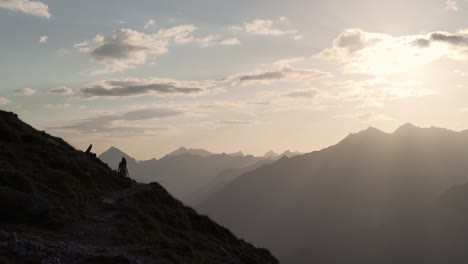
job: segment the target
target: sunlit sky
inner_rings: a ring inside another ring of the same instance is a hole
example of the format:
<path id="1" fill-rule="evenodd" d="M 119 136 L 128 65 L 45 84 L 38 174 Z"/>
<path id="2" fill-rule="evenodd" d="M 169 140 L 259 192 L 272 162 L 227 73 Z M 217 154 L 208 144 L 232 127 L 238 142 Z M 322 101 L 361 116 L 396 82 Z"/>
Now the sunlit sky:
<path id="1" fill-rule="evenodd" d="M 25 121 L 52 134 L 62 137 L 77 148 L 84 149 L 91 143 L 98 154 L 113 145 L 140 159 L 159 157 L 181 146 L 206 149 L 215 152 L 242 152 L 261 155 L 270 150 L 281 152 L 287 149 L 308 152 L 334 144 L 347 135 L 371 126 L 390 132 L 403 123 L 410 122 L 420 126 L 438 126 L 460 131 L 468 128 L 468 0 L 393 0 L 266 1 L 176 0 L 101 1 L 41 0 L 0 0 L 0 108 L 15 112 Z"/>

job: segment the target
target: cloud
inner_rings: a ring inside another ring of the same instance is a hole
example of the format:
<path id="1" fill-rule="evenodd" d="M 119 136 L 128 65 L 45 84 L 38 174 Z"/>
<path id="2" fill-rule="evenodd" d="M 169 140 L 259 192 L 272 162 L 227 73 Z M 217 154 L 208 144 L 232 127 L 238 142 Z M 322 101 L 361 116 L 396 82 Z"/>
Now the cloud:
<path id="1" fill-rule="evenodd" d="M 298 30 L 292 29 L 282 29 L 276 26 L 282 25 L 289 20 L 285 17 L 280 17 L 280 19 L 276 21 L 264 19 L 255 19 L 249 22 L 244 23 L 243 25 L 239 25 L 231 26 L 229 30 L 234 33 L 242 31 L 253 34 L 258 35 L 281 36 L 288 35 L 292 37 L 293 39 L 297 40 L 302 39 L 302 35 L 298 34 Z"/>
<path id="2" fill-rule="evenodd" d="M 197 28 L 192 25 L 180 25 L 173 27 L 159 30 L 155 33 L 147 33 L 129 29 L 121 29 L 114 31 L 112 35 L 107 36 L 97 35 L 93 39 L 77 43 L 73 47 L 80 52 L 88 54 L 97 63 L 104 65 L 104 69 L 93 71 L 92 75 L 123 71 L 134 68 L 138 65 L 145 64 L 148 60 L 167 53 L 171 44 L 182 44 L 195 43 L 205 47 L 216 45 L 225 45 L 234 44 L 233 39 L 227 42 L 219 41 L 217 35 L 210 35 L 200 38 L 193 36 L 194 32 Z"/>
<path id="3" fill-rule="evenodd" d="M 5 105 L 10 103 L 10 99 L 9 101 L 8 99 L 4 97 L 0 97 L 0 105 Z"/>
<path id="4" fill-rule="evenodd" d="M 163 129 L 160 127 L 136 125 L 135 126 L 134 121 L 146 121 L 154 119 L 159 119 L 177 116 L 184 114 L 184 112 L 180 110 L 167 108 L 147 108 L 143 109 L 138 109 L 123 113 L 106 113 L 89 117 L 75 121 L 73 124 L 69 125 L 54 127 L 50 128 L 50 129 L 62 131 L 75 131 L 86 134 L 117 133 L 136 133 L 138 134 L 143 133 L 148 130 L 156 130 Z"/>
<path id="5" fill-rule="evenodd" d="M 70 54 L 70 50 L 66 48 L 60 48 L 56 53 L 60 56 L 64 56 L 68 54 Z"/>
<path id="6" fill-rule="evenodd" d="M 308 89 L 304 90 L 295 90 L 284 94 L 285 97 L 296 98 L 313 98 L 317 96 L 318 92 L 317 90 L 313 89 Z"/>
<path id="7" fill-rule="evenodd" d="M 68 108 L 72 106 L 73 105 L 66 103 L 62 103 L 64 104 L 45 104 L 44 107 L 45 108 L 52 110 L 55 110 Z"/>
<path id="8" fill-rule="evenodd" d="M 44 3 L 39 1 L 19 0 L 0 0 L 0 8 L 2 8 L 10 10 L 22 12 L 31 15 L 48 18 L 52 17 L 48 10 L 48 5 Z"/>
<path id="9" fill-rule="evenodd" d="M 438 92 L 425 87 L 424 83 L 415 81 L 393 81 L 382 78 L 376 78 L 360 81 L 351 80 L 340 82 L 332 82 L 328 83 L 319 96 L 328 100 L 336 100 L 342 102 L 349 102 L 358 104 L 358 107 L 382 107 L 385 103 L 389 101 L 433 95 L 437 94 Z"/>
<path id="10" fill-rule="evenodd" d="M 240 43 L 239 39 L 235 38 L 228 38 L 223 40 L 218 44 L 223 45 L 239 45 Z"/>
<path id="11" fill-rule="evenodd" d="M 22 88 L 14 90 L 14 94 L 16 95 L 25 96 L 30 96 L 35 94 L 36 92 L 37 91 L 31 88 Z"/>
<path id="12" fill-rule="evenodd" d="M 143 28 L 146 29 L 155 25 L 156 23 L 157 22 L 153 19 L 150 19 L 144 26 Z"/>
<path id="13" fill-rule="evenodd" d="M 332 47 L 323 50 L 314 57 L 329 60 L 335 60 L 343 64 L 345 73 L 359 73 L 370 74 L 378 76 L 387 76 L 407 71 L 416 67 L 428 64 L 442 58 L 462 60 L 468 59 L 468 31 L 462 30 L 455 33 L 441 32 L 434 32 L 426 34 L 409 35 L 396 37 L 385 34 L 367 32 L 361 29 L 347 29 L 334 40 Z"/>
<path id="14" fill-rule="evenodd" d="M 48 36 L 40 36 L 39 41 L 39 43 L 46 43 L 48 39 Z"/>
<path id="15" fill-rule="evenodd" d="M 73 93 L 73 89 L 63 86 L 59 87 L 53 88 L 48 91 L 49 94 L 60 95 L 69 95 Z"/>
<path id="16" fill-rule="evenodd" d="M 147 34 L 129 29 L 122 29 L 115 31 L 113 35 L 105 37 L 98 35 L 92 40 L 75 44 L 74 47 L 81 52 L 87 53 L 98 63 L 105 65 L 105 69 L 93 72 L 96 74 L 100 74 L 125 70 L 134 68 L 135 65 L 144 64 L 150 56 L 154 56 L 167 53 L 169 44 L 167 39 L 161 39 L 151 34 Z"/>
<path id="17" fill-rule="evenodd" d="M 161 96 L 166 95 L 195 95 L 204 92 L 207 88 L 213 86 L 208 82 L 199 82 L 195 81 L 193 82 L 187 82 L 170 79 L 154 78 L 149 78 L 147 79 L 134 79 L 112 80 L 106 80 L 90 83 L 80 90 L 80 92 L 85 98 L 106 97 L 125 97 L 149 95 L 157 95 Z"/>
<path id="18" fill-rule="evenodd" d="M 457 3 L 457 1 L 455 0 L 447 0 L 446 3 L 446 9 L 449 10 L 454 11 L 458 11 L 459 9 Z"/>
<path id="19" fill-rule="evenodd" d="M 298 81 L 316 79 L 331 77 L 331 73 L 321 71 L 316 69 L 296 68 L 289 66 L 283 66 L 279 67 L 274 67 L 277 69 L 269 70 L 258 70 L 248 73 L 239 75 L 238 78 L 240 82 L 259 82 L 268 83 L 277 80 Z"/>
<path id="20" fill-rule="evenodd" d="M 453 34 L 454 33 L 440 32 L 435 32 L 437 33 L 433 33 L 429 36 L 431 41 L 443 42 L 453 46 L 457 46 L 466 47 L 468 48 L 468 32 L 461 32 Z"/>
<path id="21" fill-rule="evenodd" d="M 218 120 L 220 121 L 215 121 L 214 124 L 219 125 L 227 125 L 234 126 L 243 125 L 247 125 L 254 124 L 254 122 L 250 120 Z"/>
<path id="22" fill-rule="evenodd" d="M 359 113 L 355 113 L 340 115 L 334 117 L 336 118 L 340 118 L 355 119 L 365 123 L 369 123 L 377 121 L 391 121 L 395 120 L 395 119 L 387 115 L 379 113 L 373 112 L 357 112 Z"/>

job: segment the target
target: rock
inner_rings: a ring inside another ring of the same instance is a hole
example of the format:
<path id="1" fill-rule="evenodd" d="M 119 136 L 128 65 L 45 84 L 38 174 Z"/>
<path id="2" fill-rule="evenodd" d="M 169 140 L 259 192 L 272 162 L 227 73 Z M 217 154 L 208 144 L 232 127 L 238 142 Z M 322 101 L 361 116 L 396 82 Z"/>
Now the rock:
<path id="1" fill-rule="evenodd" d="M 52 258 L 48 258 L 41 261 L 41 264 L 61 264 L 62 262 L 61 263 L 60 259 L 53 257 Z"/>
<path id="2" fill-rule="evenodd" d="M 9 233 L 4 231 L 0 231 L 0 241 L 6 241 L 8 240 L 10 235 L 9 234 Z"/>
<path id="3" fill-rule="evenodd" d="M 12 232 L 14 233 L 9 234 L 9 240 L 12 241 L 16 242 L 17 240 L 17 236 L 16 232 Z"/>

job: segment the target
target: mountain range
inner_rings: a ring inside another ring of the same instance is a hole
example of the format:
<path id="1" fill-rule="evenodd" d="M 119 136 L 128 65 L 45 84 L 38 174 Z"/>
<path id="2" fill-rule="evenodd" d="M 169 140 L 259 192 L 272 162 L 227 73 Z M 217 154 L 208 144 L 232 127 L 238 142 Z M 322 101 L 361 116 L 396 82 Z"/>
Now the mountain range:
<path id="1" fill-rule="evenodd" d="M 229 263 L 236 264 L 245 263 L 274 264 L 279 262 L 266 250 L 257 248 L 235 236 L 228 230 L 175 199 L 158 183 L 143 184 L 122 176 L 111 169 L 92 153 L 86 153 L 75 149 L 61 139 L 35 129 L 18 119 L 16 114 L 0 111 L 0 263 L 42 263 L 86 264 L 111 263 L 122 264 L 145 263 L 151 264 L 202 263 L 214 264 Z"/>
<path id="2" fill-rule="evenodd" d="M 374 128 L 350 135 L 337 144 L 321 150 L 289 158 L 284 157 L 273 163 L 262 166 L 243 174 L 221 188 L 196 208 L 228 227 L 238 235 L 251 241 L 258 246 L 269 248 L 284 263 L 306 264 L 312 263 L 466 263 L 468 259 L 468 228 L 468 131 L 456 132 L 436 127 L 420 128 L 410 124 L 405 124 L 392 133 L 386 133 Z"/>
<path id="3" fill-rule="evenodd" d="M 287 151 L 280 155 L 277 154 L 260 157 L 256 157 L 251 155 L 245 155 L 241 152 L 216 154 L 202 149 L 190 149 L 182 147 L 170 153 L 159 159 L 153 159 L 142 161 L 137 161 L 117 148 L 111 147 L 98 157 L 112 168 L 117 168 L 122 157 L 126 158 L 131 177 L 141 182 L 146 182 L 157 181 L 170 191 L 169 192 L 186 203 L 191 205 L 195 205 L 238 176 L 248 171 L 269 163 L 273 162 L 281 156 L 292 156 L 300 154 L 296 152 Z"/>

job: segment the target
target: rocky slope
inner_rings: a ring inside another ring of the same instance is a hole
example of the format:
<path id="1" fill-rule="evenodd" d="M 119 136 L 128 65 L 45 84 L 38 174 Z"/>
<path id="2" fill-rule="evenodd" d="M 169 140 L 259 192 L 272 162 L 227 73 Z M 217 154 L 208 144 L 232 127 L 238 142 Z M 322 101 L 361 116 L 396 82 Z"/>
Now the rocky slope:
<path id="1" fill-rule="evenodd" d="M 265 263 L 279 263 L 267 250 L 258 249 L 234 236 L 230 231 L 215 223 L 205 216 L 200 215 L 168 194 L 166 190 L 157 183 L 139 184 L 130 179 L 121 177 L 93 155 L 78 151 L 59 138 L 54 137 L 33 128 L 19 120 L 15 114 L 0 111 L 0 231 L 0 263 Z"/>

